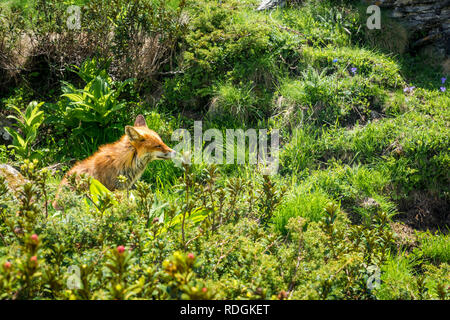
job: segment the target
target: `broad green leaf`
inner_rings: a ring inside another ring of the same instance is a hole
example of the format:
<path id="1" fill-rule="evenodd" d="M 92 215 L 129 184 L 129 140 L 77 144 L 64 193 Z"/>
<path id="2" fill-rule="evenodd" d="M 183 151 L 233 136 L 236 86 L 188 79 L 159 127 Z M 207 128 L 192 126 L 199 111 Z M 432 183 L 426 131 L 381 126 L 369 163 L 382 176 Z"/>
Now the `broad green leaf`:
<path id="1" fill-rule="evenodd" d="M 82 95 L 78 94 L 71 93 L 67 93 L 62 95 L 64 97 L 66 97 L 72 101 L 76 102 L 80 102 L 85 100 L 84 99 Z"/>
<path id="2" fill-rule="evenodd" d="M 102 195 L 106 195 L 106 194 L 110 195 L 113 200 L 112 201 L 113 205 L 118 205 L 118 203 L 114 196 L 112 192 L 105 187 L 101 182 L 96 179 L 92 178 L 91 183 L 89 187 L 89 189 L 92 201 L 97 205 L 99 205 L 99 196 Z M 85 203 L 89 206 L 91 206 L 89 202 L 85 198 Z"/>

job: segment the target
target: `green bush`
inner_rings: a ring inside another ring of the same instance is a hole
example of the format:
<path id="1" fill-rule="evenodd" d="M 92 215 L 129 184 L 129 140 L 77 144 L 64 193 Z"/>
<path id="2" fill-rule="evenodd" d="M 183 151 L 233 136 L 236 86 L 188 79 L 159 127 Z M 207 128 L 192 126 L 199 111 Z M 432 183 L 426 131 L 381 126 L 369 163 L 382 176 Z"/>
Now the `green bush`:
<path id="1" fill-rule="evenodd" d="M 181 68 L 184 72 L 165 82 L 165 101 L 178 108 L 182 107 L 197 108 L 208 103 L 215 92 L 219 91 L 219 99 L 223 94 L 223 90 L 240 82 L 253 82 L 257 89 L 253 90 L 254 97 L 258 102 L 265 97 L 260 91 L 260 86 L 271 86 L 279 70 L 274 59 L 277 52 L 272 36 L 275 31 L 270 29 L 268 25 L 261 23 L 252 23 L 250 18 L 252 14 L 242 4 L 233 1 L 221 2 L 208 2 L 198 2 L 192 9 L 192 20 L 190 30 L 186 38 L 186 49 L 183 55 L 183 60 Z M 241 84 L 242 90 L 247 91 L 249 86 Z"/>
<path id="2" fill-rule="evenodd" d="M 310 194 L 310 201 L 301 193 L 287 201 L 279 211 L 287 213 L 288 207 L 298 203 L 305 218 L 299 218 L 296 213 L 285 225 L 289 237 L 283 237 L 263 223 L 257 204 L 261 197 L 269 197 L 264 184 L 254 185 L 239 179 L 229 180 L 225 189 L 222 184 L 224 180 L 213 167 L 206 168 L 207 174 L 200 175 L 188 165 L 184 166 L 185 173 L 175 190 L 180 196 L 171 197 L 151 192 L 146 183 L 137 183 L 134 200 L 123 193 L 108 193 L 112 201 L 106 210 L 100 209 L 107 196 L 101 192 L 79 188 L 84 182 L 75 183 L 75 192 L 63 193 L 67 206 L 64 214 L 49 209 L 48 216 L 42 214 L 44 199 L 41 194 L 48 187 L 37 169 L 38 163 L 26 162 L 21 171 L 33 182 L 24 184 L 17 194 L 11 194 L 1 179 L 0 193 L 3 203 L 0 228 L 2 234 L 0 280 L 3 297 L 54 299 L 210 299 L 214 298 L 241 299 L 265 299 L 306 298 L 319 299 L 374 298 L 368 279 L 372 273 L 369 265 L 382 266 L 387 262 L 388 271 L 384 285 L 401 282 L 401 278 L 412 277 L 408 270 L 400 270 L 401 274 L 390 279 L 389 262 L 396 253 L 395 238 L 390 229 L 390 217 L 381 211 L 375 212 L 366 225 L 351 225 L 345 213 L 335 204 L 326 202 L 326 195 L 315 192 Z M 97 198 L 94 206 L 80 200 L 86 197 L 93 199 L 94 191 Z M 437 283 L 431 295 L 440 294 Z M 437 281 L 433 276 L 427 275 L 427 281 Z"/>
<path id="3" fill-rule="evenodd" d="M 8 147 L 14 148 L 16 154 L 24 158 L 34 158 L 41 155 L 40 153 L 32 150 L 37 134 L 39 128 L 42 124 L 44 120 L 44 112 L 39 109 L 44 103 L 39 103 L 35 101 L 29 103 L 23 114 L 17 106 L 12 106 L 18 117 L 10 115 L 8 118 L 15 120 L 21 132 L 16 131 L 11 128 L 6 127 L 5 129 L 13 138 L 12 144 Z"/>
<path id="4" fill-rule="evenodd" d="M 76 88 L 69 83 L 64 82 L 62 97 L 67 98 L 66 110 L 62 110 L 62 116 L 65 126 L 69 127 L 73 127 L 81 123 L 84 127 L 80 133 L 76 131 L 72 132 L 76 135 L 81 134 L 85 134 L 91 137 L 95 137 L 101 134 L 108 135 L 113 120 L 121 109 L 125 108 L 127 102 L 118 100 L 121 92 L 132 80 L 125 81 L 117 84 L 112 82 L 111 78 L 98 75 L 93 79 L 86 83 L 85 87 L 80 89 Z"/>

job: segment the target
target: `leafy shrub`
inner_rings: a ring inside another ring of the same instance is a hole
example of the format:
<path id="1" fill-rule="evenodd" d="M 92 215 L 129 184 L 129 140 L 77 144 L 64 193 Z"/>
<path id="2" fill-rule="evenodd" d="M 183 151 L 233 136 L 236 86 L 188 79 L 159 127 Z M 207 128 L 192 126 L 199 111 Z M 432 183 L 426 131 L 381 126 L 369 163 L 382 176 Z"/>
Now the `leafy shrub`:
<path id="1" fill-rule="evenodd" d="M 260 215 L 258 201 L 262 196 L 263 203 L 271 198 L 263 184 L 255 185 L 239 178 L 224 180 L 213 166 L 206 169 L 202 174 L 188 166 L 184 166 L 185 173 L 172 196 L 153 193 L 143 182 L 136 185 L 135 201 L 121 193 L 110 194 L 117 200 L 110 202 L 107 210 L 100 209 L 105 198 L 100 189 L 83 190 L 79 188 L 85 182 L 74 183 L 75 192 L 62 194 L 68 206 L 64 215 L 49 209 L 48 216 L 42 214 L 44 198 L 40 194 L 47 189 L 53 192 L 38 170 L 37 163 L 29 163 L 21 168 L 31 183 L 27 183 L 14 195 L 7 189 L 4 179 L 0 179 L 0 197 L 5 205 L 1 207 L 0 230 L 2 236 L 0 270 L 0 282 L 2 298 L 87 299 L 185 299 L 210 299 L 214 298 L 241 299 L 284 299 L 289 298 L 332 299 L 366 299 L 389 296 L 398 297 L 397 288 L 405 288 L 411 295 L 401 297 L 420 298 L 419 294 L 429 287 L 429 297 L 441 297 L 446 282 L 431 274 L 416 276 L 407 268 L 391 272 L 392 259 L 398 259 L 389 216 L 380 210 L 375 210 L 365 225 L 352 225 L 343 211 L 335 203 L 324 204 L 326 195 L 317 191 L 310 194 L 309 201 L 301 191 L 297 197 L 289 198 L 278 212 L 288 215 L 291 208 L 299 202 L 301 209 L 285 225 L 288 237 L 283 237 L 265 224 Z M 372 269 L 378 267 L 385 271 L 381 288 L 369 287 Z M 97 197 L 95 206 L 86 205 L 81 197 L 92 196 L 94 191 Z M 402 280 L 418 282 L 417 287 L 411 288 Z M 79 270 L 74 274 L 69 271 Z"/>
<path id="2" fill-rule="evenodd" d="M 16 106 L 12 106 L 18 117 L 10 115 L 8 118 L 15 120 L 19 129 L 20 129 L 21 133 L 10 128 L 6 127 L 5 130 L 12 136 L 13 140 L 12 145 L 9 146 L 15 149 L 16 154 L 24 158 L 34 158 L 40 155 L 40 152 L 31 151 L 37 135 L 38 130 L 44 120 L 44 112 L 39 109 L 44 103 L 39 103 L 35 101 L 29 103 L 24 113 Z"/>
<path id="3" fill-rule="evenodd" d="M 126 101 L 120 98 L 122 92 L 135 80 L 131 79 L 124 81 L 113 81 L 106 70 L 108 63 L 100 65 L 100 61 L 95 59 L 84 62 L 82 66 L 74 71 L 86 82 L 83 88 L 78 88 L 68 82 L 62 81 L 62 91 L 61 100 L 54 104 L 48 105 L 47 110 L 53 113 L 48 119 L 49 123 L 55 127 L 58 133 L 65 135 L 70 134 L 64 139 L 79 146 L 87 145 L 87 142 L 94 145 L 88 150 L 80 150 L 78 147 L 71 151 L 82 152 L 85 156 L 93 152 L 98 145 L 109 142 L 121 135 L 122 131 L 117 125 L 121 120 L 125 118 L 125 110 L 130 105 Z"/>
<path id="4" fill-rule="evenodd" d="M 276 51 L 272 50 L 271 31 L 267 25 L 250 23 L 248 17 L 248 13 L 243 4 L 232 1 L 214 3 L 209 1 L 198 3 L 193 9 L 193 15 L 190 31 L 186 37 L 187 48 L 183 55 L 182 74 L 166 81 L 165 86 L 165 101 L 177 107 L 185 106 L 196 109 L 198 105 L 206 104 L 219 86 L 219 96 L 223 96 L 223 90 L 232 90 L 230 86 L 242 82 L 253 81 L 256 86 L 260 85 L 271 86 L 278 69 L 273 59 Z M 248 91 L 248 86 L 244 85 L 242 89 L 244 94 Z"/>
<path id="5" fill-rule="evenodd" d="M 160 72 L 169 65 L 173 64 L 176 51 L 178 38 L 184 33 L 186 21 L 183 17 L 184 1 L 173 1 L 169 3 L 164 1 L 141 0 L 137 1 L 123 0 L 114 1 L 113 5 L 103 0 L 86 1 L 85 3 L 75 3 L 81 7 L 80 29 L 68 29 L 67 22 L 70 17 L 67 8 L 74 2 L 49 1 L 37 0 L 32 2 L 27 10 L 20 6 L 15 6 L 11 9 L 1 7 L 0 19 L 7 22 L 0 29 L 0 38 L 2 43 L 0 60 L 1 72 L 7 74 L 10 78 L 18 75 L 18 71 L 27 71 L 32 75 L 39 65 L 39 73 L 32 82 L 35 87 L 42 86 L 44 80 L 48 91 L 58 81 L 65 78 L 65 69 L 72 65 L 79 65 L 88 58 L 95 56 L 111 60 L 110 72 L 118 79 L 136 78 L 148 84 L 157 80 Z M 18 70 L 12 74 L 8 70 Z M 15 56 L 23 57 L 18 60 Z"/>
<path id="6" fill-rule="evenodd" d="M 84 133 L 91 137 L 98 136 L 101 132 L 108 135 L 108 126 L 116 116 L 116 112 L 121 110 L 126 106 L 126 102 L 118 100 L 121 91 L 133 80 L 128 80 L 117 84 L 112 82 L 110 78 L 99 75 L 88 82 L 84 88 L 78 89 L 64 81 L 63 94 L 62 96 L 68 99 L 67 107 L 63 112 L 62 116 L 66 126 L 73 127 L 80 123 L 85 126 L 88 124 L 91 125 L 82 129 Z M 74 134 L 79 134 L 75 130 Z M 97 129 L 103 129 L 102 131 Z"/>

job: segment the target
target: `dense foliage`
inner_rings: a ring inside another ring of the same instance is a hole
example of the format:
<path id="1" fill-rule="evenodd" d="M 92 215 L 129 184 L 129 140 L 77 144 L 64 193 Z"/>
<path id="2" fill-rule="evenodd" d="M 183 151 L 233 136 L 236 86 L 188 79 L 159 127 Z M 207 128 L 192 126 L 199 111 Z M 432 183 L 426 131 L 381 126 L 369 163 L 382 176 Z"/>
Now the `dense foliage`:
<path id="1" fill-rule="evenodd" d="M 395 33 L 372 32 L 364 27 L 367 16 L 357 1 L 290 1 L 286 7 L 269 12 L 255 12 L 258 0 L 194 1 L 125 0 L 105 1 L 9 1 L 0 4 L 0 135 L 7 142 L 0 146 L 0 161 L 21 171 L 13 178 L 4 165 L 0 167 L 0 299 L 448 299 L 450 295 L 449 187 L 450 103 L 446 77 L 437 59 L 418 52 L 408 52 L 406 31 L 383 15 L 383 20 Z M 111 192 L 91 177 L 69 177 L 70 188 L 63 189 L 60 199 L 65 209 L 57 212 L 51 205 L 61 178 L 74 161 L 91 155 L 102 144 L 116 141 L 139 114 L 144 114 L 149 127 L 159 133 L 169 147 L 172 132 L 180 127 L 192 130 L 194 120 L 203 120 L 203 129 L 256 128 L 281 129 L 280 169 L 276 175 L 269 175 L 255 165 L 211 165 L 152 161 L 134 189 Z M 82 5 L 81 29 L 67 29 L 68 5 Z"/>

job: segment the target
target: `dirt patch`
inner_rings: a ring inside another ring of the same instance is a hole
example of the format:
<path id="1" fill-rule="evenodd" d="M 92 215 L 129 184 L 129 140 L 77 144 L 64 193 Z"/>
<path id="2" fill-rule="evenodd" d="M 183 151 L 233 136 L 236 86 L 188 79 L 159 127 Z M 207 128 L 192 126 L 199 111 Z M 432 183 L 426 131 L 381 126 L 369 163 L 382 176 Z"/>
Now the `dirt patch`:
<path id="1" fill-rule="evenodd" d="M 409 198 L 400 202 L 399 207 L 400 214 L 396 215 L 396 220 L 402 222 L 406 225 L 414 229 L 423 231 L 430 230 L 431 232 L 440 231 L 446 234 L 450 231 L 450 199 L 442 198 L 435 194 L 431 194 L 426 192 L 414 192 Z"/>
<path id="2" fill-rule="evenodd" d="M 399 222 L 394 222 L 390 223 L 393 232 L 397 235 L 397 239 L 396 243 L 402 248 L 406 248 L 409 250 L 417 246 L 417 236 L 415 230 L 409 226 Z"/>

